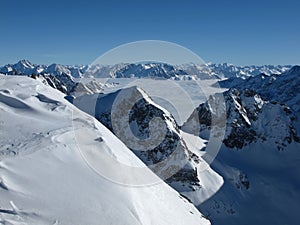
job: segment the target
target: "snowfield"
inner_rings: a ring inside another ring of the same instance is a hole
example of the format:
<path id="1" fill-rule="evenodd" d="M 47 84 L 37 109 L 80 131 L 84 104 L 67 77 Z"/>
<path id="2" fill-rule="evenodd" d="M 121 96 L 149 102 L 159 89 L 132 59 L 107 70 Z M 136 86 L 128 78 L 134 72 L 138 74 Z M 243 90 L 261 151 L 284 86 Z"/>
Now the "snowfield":
<path id="1" fill-rule="evenodd" d="M 86 162 L 86 156 L 94 157 L 94 163 L 98 163 L 108 171 L 108 175 L 120 172 L 115 170 L 114 166 L 106 163 L 103 158 L 110 157 L 132 166 L 140 167 L 145 166 L 130 150 L 107 129 L 92 117 L 82 112 L 65 100 L 63 94 L 43 84 L 38 80 L 25 77 L 0 75 L 0 217 L 0 224 L 18 225 L 29 224 L 65 225 L 122 224 L 173 224 L 204 224 L 211 224 L 197 210 L 197 209 L 177 192 L 163 182 L 155 185 L 144 187 L 135 187 L 117 184 L 107 176 L 102 176 Z M 124 182 L 133 178 L 133 174 L 123 174 Z M 156 176 L 149 170 L 147 176 Z M 80 139 L 80 150 L 77 144 L 76 140 Z M 87 155 L 83 154 L 83 150 Z"/>
<path id="2" fill-rule="evenodd" d="M 293 225 L 299 221 L 300 195 L 299 189 L 300 159 L 300 93 L 300 66 L 260 66 L 238 67 L 228 64 L 210 64 L 205 68 L 199 68 L 194 64 L 174 68 L 166 65 L 117 65 L 105 67 L 91 66 L 89 76 L 83 76 L 86 67 L 66 67 L 56 64 L 42 68 L 27 61 L 0 68 L 0 72 L 11 75 L 0 75 L 0 224 L 6 225 L 41 224 L 53 225 L 110 224 L 179 224 L 250 225 L 254 224 Z M 138 138 L 141 143 L 148 138 L 155 148 L 139 151 L 129 133 Z M 183 168 L 176 163 L 164 163 L 177 148 L 180 150 L 176 162 L 186 160 Z M 167 177 L 162 176 L 152 165 L 170 165 L 159 168 L 168 175 L 176 166 L 176 172 Z M 25 76 L 34 71 L 48 69 L 48 74 L 34 75 L 32 79 Z M 166 133 L 152 132 L 154 125 Z M 143 72 L 132 77 L 132 71 Z M 20 70 L 24 76 L 14 76 Z M 177 74 L 187 70 L 189 75 Z M 152 118 L 160 118 L 160 124 Z"/>

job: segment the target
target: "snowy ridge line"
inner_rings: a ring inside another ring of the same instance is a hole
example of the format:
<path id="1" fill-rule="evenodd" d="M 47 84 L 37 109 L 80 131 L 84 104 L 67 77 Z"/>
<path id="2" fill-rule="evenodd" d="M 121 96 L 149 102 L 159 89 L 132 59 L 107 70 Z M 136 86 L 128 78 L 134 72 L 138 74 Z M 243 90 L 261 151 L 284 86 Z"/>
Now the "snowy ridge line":
<path id="1" fill-rule="evenodd" d="M 300 194 L 299 190 L 300 184 L 299 177 L 300 169 L 299 165 L 300 155 L 300 125 L 299 121 L 300 103 L 299 87 L 300 83 L 300 66 L 294 66 L 288 71 L 282 74 L 269 75 L 263 74 L 245 79 L 237 78 L 219 81 L 220 86 L 230 89 L 223 93 L 226 105 L 226 131 L 220 151 L 211 166 L 215 171 L 223 177 L 224 183 L 220 190 L 203 203 L 197 207 L 202 212 L 211 220 L 212 224 L 248 225 L 257 224 L 297 224 L 300 218 L 298 214 Z M 201 138 L 206 139 L 213 126 L 210 118 L 217 115 L 210 109 L 211 102 L 217 105 L 219 94 L 215 94 L 207 101 L 199 105 L 183 125 L 182 130 Z M 194 125 L 200 120 L 200 128 Z"/>
<path id="2" fill-rule="evenodd" d="M 103 224 L 143 224 L 148 225 L 153 224 L 168 225 L 196 224 L 207 225 L 211 224 L 192 204 L 181 198 L 180 194 L 162 181 L 156 185 L 138 188 L 129 186 L 120 185 L 103 178 L 111 173 L 123 173 L 111 164 L 107 164 L 104 157 L 115 157 L 126 164 L 143 166 L 148 171 L 148 175 L 157 178 L 125 145 L 106 128 L 94 118 L 76 108 L 66 100 L 64 94 L 41 83 L 41 81 L 22 76 L 0 76 L 0 86 L 7 90 L 9 97 L 22 102 L 35 110 L 25 110 L 17 104 L 7 104 L 0 101 L 0 133 L 1 137 L 0 142 L 1 150 L 8 148 L 17 153 L 14 157 L 3 155 L 0 161 L 1 168 L 1 182 L 0 195 L 0 224 L 25 225 L 46 225 L 61 224 L 65 225 L 84 224 L 94 225 Z M 82 157 L 83 150 L 93 159 L 96 165 L 103 166 L 103 170 L 106 174 L 95 173 Z M 142 177 L 135 177 L 132 172 L 122 174 L 124 180 L 144 179 Z M 78 146 L 77 140 L 82 140 Z M 74 127 L 74 120 L 77 126 Z"/>
<path id="3" fill-rule="evenodd" d="M 171 78 L 172 79 L 220 79 L 235 77 L 245 78 L 258 75 L 262 73 L 267 75 L 280 74 L 288 70 L 293 66 L 289 65 L 271 65 L 257 66 L 253 65 L 249 66 L 236 66 L 228 63 L 216 64 L 210 63 L 199 65 L 194 64 L 172 65 L 161 63 L 141 63 L 137 64 L 129 63 L 125 63 L 113 65 L 78 65 L 80 66 L 72 65 L 59 65 L 61 64 L 41 65 L 34 64 L 26 60 L 20 60 L 18 63 L 5 65 L 0 68 L 0 73 L 12 75 L 29 75 L 48 74 L 56 76 L 66 75 L 75 78 L 89 77 L 100 78 L 109 77 L 114 78 L 149 77 L 155 78 L 159 77 L 167 79 Z"/>

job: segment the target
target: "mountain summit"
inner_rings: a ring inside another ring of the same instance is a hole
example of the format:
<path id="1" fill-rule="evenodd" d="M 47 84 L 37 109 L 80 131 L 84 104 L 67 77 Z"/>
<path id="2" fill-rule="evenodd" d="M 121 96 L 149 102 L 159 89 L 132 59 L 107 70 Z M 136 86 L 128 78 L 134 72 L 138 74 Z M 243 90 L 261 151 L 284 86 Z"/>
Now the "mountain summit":
<path id="1" fill-rule="evenodd" d="M 130 78 L 134 77 L 143 78 L 178 79 L 222 79 L 236 77 L 244 78 L 243 79 L 263 73 L 267 75 L 280 74 L 288 70 L 293 67 L 289 65 L 281 66 L 270 65 L 258 66 L 237 66 L 225 63 L 221 64 L 213 64 L 213 63 L 198 65 L 193 64 L 175 65 L 170 65 L 166 63 L 127 63 L 112 65 L 98 65 L 98 64 L 86 66 L 65 66 L 58 64 L 53 64 L 48 66 L 44 65 L 36 65 L 31 63 L 27 60 L 22 60 L 16 64 L 10 64 L 0 67 L 0 73 L 7 74 L 21 74 L 26 75 L 39 74 L 43 74 L 47 73 L 54 76 L 62 74 L 67 74 L 75 78 L 85 77 L 102 78 Z"/>

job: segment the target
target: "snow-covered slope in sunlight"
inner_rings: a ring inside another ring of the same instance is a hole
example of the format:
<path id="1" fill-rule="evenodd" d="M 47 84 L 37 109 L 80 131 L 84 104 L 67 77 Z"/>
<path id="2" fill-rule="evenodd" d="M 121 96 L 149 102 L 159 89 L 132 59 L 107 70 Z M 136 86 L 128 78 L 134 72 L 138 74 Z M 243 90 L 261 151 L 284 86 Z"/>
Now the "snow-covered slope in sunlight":
<path id="1" fill-rule="evenodd" d="M 45 85 L 41 81 L 24 77 L 0 75 L 0 170 L 0 224 L 11 224 L 15 225 L 28 224 L 66 225 L 83 224 L 93 225 L 104 224 L 196 224 L 211 224 L 196 209 L 195 207 L 166 184 L 162 182 L 156 185 L 136 187 L 121 185 L 101 176 L 84 160 L 82 153 L 84 149 L 99 165 L 104 165 L 108 174 L 121 173 L 124 180 L 140 179 L 132 174 L 119 171 L 112 165 L 108 164 L 100 157 L 96 160 L 98 156 L 111 157 L 128 165 L 138 167 L 145 166 L 130 150 L 107 129 L 92 117 L 80 111 L 65 100 L 62 93 Z M 152 172 L 148 171 L 148 176 L 155 176 Z"/>
<path id="2" fill-rule="evenodd" d="M 212 117 L 226 121 L 226 131 L 221 148 L 217 156 L 211 164 L 212 168 L 224 178 L 224 185 L 216 194 L 198 207 L 214 224 L 219 225 L 227 224 L 234 225 L 268 224 L 277 225 L 286 224 L 290 225 L 297 224 L 300 218 L 299 212 L 300 204 L 300 181 L 299 177 L 300 171 L 300 156 L 299 113 L 299 85 L 298 78 L 287 74 L 278 76 L 276 80 L 272 82 L 256 80 L 255 84 L 258 91 L 242 88 L 244 86 L 224 92 L 224 98 L 226 106 L 226 113 L 218 116 L 210 111 L 210 105 L 218 105 L 219 94 L 215 94 L 205 103 L 199 105 L 181 129 L 187 132 L 193 133 L 207 139 L 213 126 L 210 121 Z M 200 126 L 195 127 L 196 122 L 200 122 Z M 277 102 L 284 99 L 286 102 Z M 256 79 L 253 77 L 250 81 Z M 263 93 L 263 97 L 259 93 Z"/>
<path id="3" fill-rule="evenodd" d="M 112 131 L 118 137 L 153 171 L 175 189 L 191 200 L 194 204 L 198 205 L 216 193 L 223 183 L 223 179 L 216 173 L 209 166 L 201 157 L 201 149 L 205 144 L 194 146 L 202 141 L 201 139 L 187 134 L 183 136 L 176 121 L 171 113 L 154 102 L 148 94 L 142 89 L 136 86 L 132 86 L 107 94 L 86 95 L 75 99 L 74 103 L 77 107 L 94 116 L 104 125 Z M 152 122 L 159 118 L 160 122 Z M 131 139 L 135 141 L 133 145 Z M 135 144 L 141 142 L 141 145 Z M 146 145 L 151 142 L 150 146 Z"/>

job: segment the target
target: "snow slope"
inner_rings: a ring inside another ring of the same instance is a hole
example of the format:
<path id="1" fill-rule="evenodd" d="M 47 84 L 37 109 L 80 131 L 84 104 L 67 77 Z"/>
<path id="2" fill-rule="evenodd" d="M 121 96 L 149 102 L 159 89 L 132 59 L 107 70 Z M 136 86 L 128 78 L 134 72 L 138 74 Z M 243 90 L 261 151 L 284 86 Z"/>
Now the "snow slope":
<path id="1" fill-rule="evenodd" d="M 216 194 L 198 207 L 214 224 L 246 225 L 255 224 L 291 225 L 299 223 L 300 193 L 300 182 L 299 175 L 300 171 L 299 104 L 299 79 L 300 69 L 296 67 L 287 73 L 270 77 L 265 75 L 249 78 L 238 86 L 223 93 L 226 106 L 226 113 L 216 117 L 222 119 L 226 118 L 226 131 L 223 143 L 217 156 L 210 166 L 224 178 L 224 185 Z M 194 133 L 202 137 L 208 138 L 212 127 L 211 118 L 216 115 L 210 112 L 209 105 L 217 105 L 220 94 L 217 94 L 208 99 L 213 100 L 199 105 L 182 128 L 184 131 Z M 200 129 L 194 130 L 195 121 L 200 121 Z"/>
<path id="2" fill-rule="evenodd" d="M 122 172 L 101 160 L 101 157 L 109 157 L 114 156 L 117 161 L 121 161 L 132 166 L 140 167 L 145 166 L 127 147 L 102 125 L 93 118 L 82 112 L 66 101 L 63 94 L 45 85 L 41 81 L 24 77 L 0 76 L 0 174 L 0 224 L 47 224 L 51 225 L 66 224 L 131 224 L 211 224 L 208 220 L 204 219 L 194 206 L 163 182 L 156 185 L 144 187 L 135 187 L 117 184 L 104 175 Z M 105 166 L 107 173 L 102 176 L 85 161 L 89 156 L 93 157 L 94 161 Z M 132 179 L 132 173 L 123 174 L 124 181 Z M 155 175 L 148 171 L 151 177 Z"/>
<path id="3" fill-rule="evenodd" d="M 136 86 L 132 86 L 107 94 L 84 95 L 75 99 L 73 103 L 79 108 L 93 116 L 114 133 L 118 137 L 154 172 L 176 190 L 188 197 L 194 204 L 198 205 L 216 193 L 223 183 L 223 178 L 213 171 L 201 157 L 201 150 L 205 145 L 201 139 L 181 132 L 177 123 L 172 114 L 162 107 L 155 103 L 145 91 Z"/>

